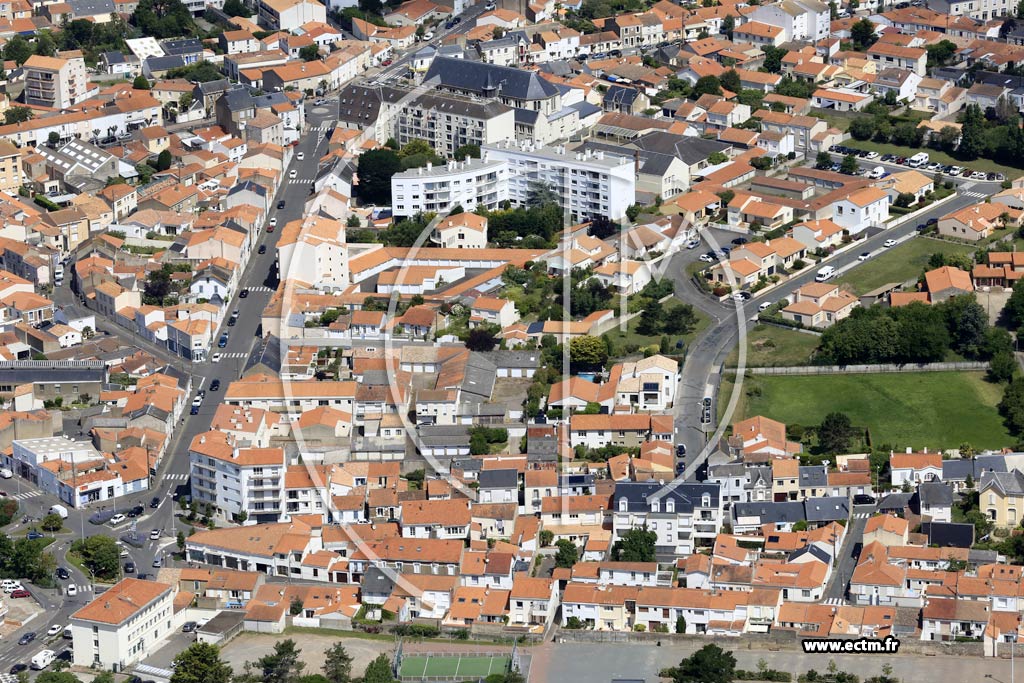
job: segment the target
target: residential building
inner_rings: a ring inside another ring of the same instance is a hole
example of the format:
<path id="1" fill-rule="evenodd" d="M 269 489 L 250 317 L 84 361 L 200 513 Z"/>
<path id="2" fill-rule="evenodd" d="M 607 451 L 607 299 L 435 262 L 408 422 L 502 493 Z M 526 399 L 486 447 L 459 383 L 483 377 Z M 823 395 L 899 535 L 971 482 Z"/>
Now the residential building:
<path id="1" fill-rule="evenodd" d="M 616 483 L 613 504 L 613 536 L 617 539 L 630 529 L 644 527 L 658 534 L 656 549 L 659 555 L 670 556 L 690 555 L 699 547 L 711 545 L 721 529 L 723 514 L 718 484 L 676 482 L 666 486 L 656 481 L 646 482 L 626 482 Z"/>
<path id="2" fill-rule="evenodd" d="M 67 110 L 94 94 L 89 89 L 84 59 L 80 57 L 65 59 L 32 55 L 23 65 L 25 84 L 24 96 L 26 104 L 51 108 L 57 110 Z"/>
<path id="3" fill-rule="evenodd" d="M 457 205 L 469 211 L 479 206 L 491 210 L 497 209 L 503 202 L 509 199 L 509 163 L 486 152 L 482 159 L 468 158 L 461 162 L 451 161 L 445 165 L 421 167 L 393 174 L 391 181 L 393 210 L 396 216 L 409 216 L 430 212 L 447 215 Z"/>

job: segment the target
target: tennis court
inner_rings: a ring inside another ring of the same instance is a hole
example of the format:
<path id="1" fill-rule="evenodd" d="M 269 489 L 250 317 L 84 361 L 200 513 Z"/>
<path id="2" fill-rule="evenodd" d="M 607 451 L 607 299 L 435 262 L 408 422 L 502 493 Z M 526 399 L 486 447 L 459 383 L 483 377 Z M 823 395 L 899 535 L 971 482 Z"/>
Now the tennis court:
<path id="1" fill-rule="evenodd" d="M 511 659 L 509 655 L 416 655 L 410 654 L 402 657 L 399 670 L 399 677 L 404 681 L 439 679 L 451 678 L 456 679 L 485 677 L 494 673 L 503 673 L 508 671 Z"/>

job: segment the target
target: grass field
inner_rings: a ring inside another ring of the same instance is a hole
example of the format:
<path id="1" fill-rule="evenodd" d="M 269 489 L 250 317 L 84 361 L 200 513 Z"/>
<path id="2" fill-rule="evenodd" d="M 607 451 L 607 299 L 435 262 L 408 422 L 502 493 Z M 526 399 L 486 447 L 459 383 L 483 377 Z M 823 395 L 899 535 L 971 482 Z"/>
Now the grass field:
<path id="1" fill-rule="evenodd" d="M 747 334 L 747 351 L 746 366 L 751 367 L 784 366 L 805 365 L 809 363 L 813 351 L 817 348 L 820 338 L 815 335 L 772 325 L 757 325 Z M 738 362 L 738 350 L 734 349 L 725 362 L 728 367 L 735 367 Z"/>
<path id="2" fill-rule="evenodd" d="M 888 283 L 901 282 L 917 278 L 927 266 L 929 258 L 933 253 L 956 254 L 973 254 L 975 250 L 973 246 L 962 245 L 921 237 L 917 237 L 885 251 L 843 274 L 836 282 L 849 284 L 857 295 L 862 295 Z"/>
<path id="3" fill-rule="evenodd" d="M 846 413 L 857 428 L 869 428 L 873 446 L 888 445 L 897 450 L 910 447 L 916 450 L 954 448 L 966 441 L 976 448 L 999 448 L 1015 444 L 1016 440 L 1008 433 L 996 408 L 1003 394 L 1002 386 L 988 383 L 981 372 L 932 372 L 926 373 L 856 374 L 845 375 L 746 377 L 742 388 L 743 394 L 733 420 L 760 414 L 790 424 L 816 425 L 831 411 Z M 723 385 L 720 403 L 727 401 L 729 387 Z"/>
<path id="4" fill-rule="evenodd" d="M 402 657 L 399 675 L 402 680 L 412 680 L 436 677 L 448 677 L 468 679 L 483 678 L 495 673 L 503 673 L 507 671 L 510 663 L 510 657 L 506 655 L 486 656 L 461 656 L 456 654 L 448 656 L 408 655 Z"/>
<path id="5" fill-rule="evenodd" d="M 909 157 L 920 152 L 927 152 L 931 161 L 946 165 L 957 165 L 979 171 L 1004 173 L 1008 179 L 1015 178 L 1024 174 L 1024 169 L 1007 166 L 985 159 L 978 159 L 968 162 L 959 160 L 941 151 L 923 147 L 918 149 L 885 143 L 878 143 L 871 141 L 861 141 L 850 139 L 842 144 L 851 148 L 877 152 L 881 154 L 893 154 L 898 156 Z"/>

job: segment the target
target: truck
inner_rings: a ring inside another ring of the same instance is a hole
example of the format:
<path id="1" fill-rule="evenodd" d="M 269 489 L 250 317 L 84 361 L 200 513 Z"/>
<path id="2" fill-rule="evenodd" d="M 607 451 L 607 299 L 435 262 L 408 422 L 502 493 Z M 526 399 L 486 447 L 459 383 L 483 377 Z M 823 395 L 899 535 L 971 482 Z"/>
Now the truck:
<path id="1" fill-rule="evenodd" d="M 51 506 L 47 514 L 55 514 L 59 515 L 63 519 L 68 519 L 68 511 L 66 507 L 62 505 L 56 504 Z"/>
<path id="2" fill-rule="evenodd" d="M 926 166 L 930 160 L 929 154 L 923 152 L 913 155 L 907 162 L 908 166 L 915 168 Z"/>
<path id="3" fill-rule="evenodd" d="M 835 268 L 832 266 L 825 266 L 817 271 L 815 278 L 815 282 L 824 282 L 832 278 L 835 274 Z"/>
<path id="4" fill-rule="evenodd" d="M 31 668 L 34 670 L 42 670 L 51 664 L 56 659 L 56 653 L 52 650 L 42 650 L 31 659 Z"/>

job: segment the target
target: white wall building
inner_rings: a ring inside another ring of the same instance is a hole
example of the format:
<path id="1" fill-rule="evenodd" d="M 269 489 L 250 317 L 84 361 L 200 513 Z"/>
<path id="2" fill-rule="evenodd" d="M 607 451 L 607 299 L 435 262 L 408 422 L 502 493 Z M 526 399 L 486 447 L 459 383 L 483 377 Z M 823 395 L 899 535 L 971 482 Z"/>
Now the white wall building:
<path id="1" fill-rule="evenodd" d="M 620 538 L 627 530 L 645 526 L 659 535 L 656 544 L 659 551 L 679 556 L 692 554 L 697 547 L 710 545 L 721 529 L 723 514 L 718 484 L 679 483 L 669 486 L 656 482 L 621 482 L 616 485 L 613 506 L 613 539 Z"/>
<path id="2" fill-rule="evenodd" d="M 452 161 L 443 166 L 428 166 L 396 173 L 391 179 L 393 211 L 395 216 L 411 216 L 423 212 L 446 214 L 458 205 L 469 212 L 479 206 L 492 210 L 509 198 L 509 165 L 505 160 L 485 154 L 483 159 L 468 158 L 461 162 Z"/>
<path id="3" fill-rule="evenodd" d="M 118 672 L 126 671 L 134 663 L 150 655 L 167 635 L 176 632 L 173 608 L 174 591 L 171 585 L 152 581 L 126 578 L 100 595 L 72 615 L 70 623 L 73 640 L 73 662 L 75 666 L 91 667 Z"/>
<path id="4" fill-rule="evenodd" d="M 832 220 L 853 235 L 857 235 L 869 227 L 882 227 L 889 217 L 889 205 L 888 196 L 885 191 L 875 187 L 868 187 L 856 191 L 834 203 Z"/>
<path id="5" fill-rule="evenodd" d="M 209 503 L 215 507 L 215 518 L 227 521 L 241 521 L 244 512 L 244 523 L 249 525 L 277 521 L 284 512 L 285 458 L 282 448 L 238 448 L 224 432 L 210 431 L 195 436 L 189 449 L 191 485 L 193 500 L 200 504 Z"/>
<path id="6" fill-rule="evenodd" d="M 600 215 L 615 221 L 625 216 L 626 208 L 635 202 L 636 176 L 632 159 L 599 151 L 574 152 L 561 145 L 537 148 L 528 143 L 519 146 L 507 142 L 503 144 L 484 147 L 486 158 L 507 161 L 509 177 L 509 199 L 515 204 L 527 207 L 532 183 L 538 181 L 546 185 L 560 196 L 560 205 L 571 213 L 573 222 L 581 222 Z"/>

